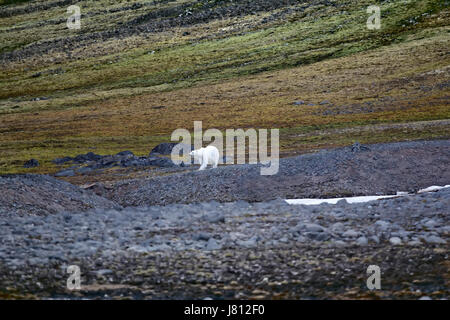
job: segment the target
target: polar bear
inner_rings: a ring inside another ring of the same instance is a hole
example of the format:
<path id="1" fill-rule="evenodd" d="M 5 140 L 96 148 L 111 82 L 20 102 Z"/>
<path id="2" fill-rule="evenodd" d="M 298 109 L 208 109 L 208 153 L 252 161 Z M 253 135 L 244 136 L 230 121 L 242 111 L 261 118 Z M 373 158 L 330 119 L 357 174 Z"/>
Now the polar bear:
<path id="1" fill-rule="evenodd" d="M 199 171 L 202 170 L 206 169 L 207 165 L 210 164 L 214 167 L 212 168 L 217 168 L 219 161 L 219 150 L 214 146 L 208 146 L 205 148 L 201 148 L 197 150 L 192 150 L 194 151 L 190 152 L 190 156 L 192 156 L 199 161 L 200 165 Z"/>

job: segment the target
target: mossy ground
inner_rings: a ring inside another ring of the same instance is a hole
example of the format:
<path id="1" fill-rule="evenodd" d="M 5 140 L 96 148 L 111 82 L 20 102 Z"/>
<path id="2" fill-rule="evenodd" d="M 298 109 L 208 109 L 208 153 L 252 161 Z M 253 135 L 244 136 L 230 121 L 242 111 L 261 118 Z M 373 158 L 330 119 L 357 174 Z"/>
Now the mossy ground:
<path id="1" fill-rule="evenodd" d="M 382 29 L 371 31 L 366 28 L 367 14 L 365 10 L 373 2 L 348 0 L 326 6 L 321 1 L 301 2 L 289 8 L 304 8 L 297 11 L 276 10 L 172 27 L 157 32 L 137 33 L 95 41 L 85 40 L 72 47 L 54 47 L 47 52 L 26 54 L 20 59 L 1 59 L 0 88 L 0 173 L 34 172 L 49 173 L 58 169 L 50 162 L 53 158 L 93 151 L 103 155 L 128 149 L 142 156 L 158 143 L 170 140 L 170 133 L 177 128 L 193 129 L 193 120 L 203 120 L 203 128 L 281 128 L 281 153 L 285 155 L 327 147 L 349 144 L 357 140 L 366 143 L 450 137 L 449 125 L 414 127 L 414 122 L 449 119 L 449 16 L 445 1 L 394 1 L 381 3 Z M 148 1 L 138 8 L 119 12 L 110 9 L 120 9 L 138 1 L 102 1 L 79 1 L 83 13 L 82 28 L 78 31 L 68 30 L 65 25 L 66 8 L 55 6 L 43 11 L 37 10 L 0 18 L 0 52 L 4 54 L 43 42 L 113 29 L 154 10 L 187 4 L 191 10 L 205 10 L 198 1 L 165 1 L 152 6 Z M 396 128 L 377 130 L 378 124 L 412 123 L 409 129 Z M 39 159 L 41 166 L 33 169 L 22 169 L 23 162 L 31 158 Z M 374 130 L 345 132 L 338 130 L 373 125 Z M 33 2 L 6 6 L 1 8 L 27 7 Z M 298 99 L 315 105 L 293 105 Z M 212 6 L 223 6 L 227 1 L 215 1 Z M 319 105 L 326 99 L 330 104 Z"/>

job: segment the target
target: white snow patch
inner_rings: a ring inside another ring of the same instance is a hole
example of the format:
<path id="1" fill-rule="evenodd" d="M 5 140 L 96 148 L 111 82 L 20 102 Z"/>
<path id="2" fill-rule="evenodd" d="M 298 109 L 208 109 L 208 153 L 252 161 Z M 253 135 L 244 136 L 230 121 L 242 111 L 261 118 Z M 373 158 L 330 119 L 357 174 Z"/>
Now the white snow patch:
<path id="1" fill-rule="evenodd" d="M 445 185 L 447 186 L 431 186 L 427 188 L 419 190 L 417 193 L 423 193 L 437 191 L 445 188 L 449 188 L 450 186 L 450 185 Z"/>
<path id="2" fill-rule="evenodd" d="M 313 199 L 309 198 L 301 199 L 288 199 L 284 200 L 289 204 L 296 205 L 318 205 L 323 203 L 336 204 L 339 200 L 345 199 L 349 203 L 363 203 L 371 201 L 392 198 L 400 197 L 410 195 L 406 192 L 397 192 L 396 195 L 372 196 L 343 197 L 343 198 L 319 199 Z M 437 191 L 446 188 L 450 188 L 450 184 L 445 186 L 433 186 L 423 189 L 419 190 L 418 193 L 423 193 Z"/>

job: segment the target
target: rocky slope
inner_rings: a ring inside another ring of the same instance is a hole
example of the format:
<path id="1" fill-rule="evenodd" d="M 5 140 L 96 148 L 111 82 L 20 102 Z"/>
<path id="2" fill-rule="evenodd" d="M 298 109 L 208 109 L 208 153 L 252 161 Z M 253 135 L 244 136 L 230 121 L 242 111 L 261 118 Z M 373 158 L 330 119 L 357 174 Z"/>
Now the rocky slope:
<path id="1" fill-rule="evenodd" d="M 327 150 L 295 157 L 281 159 L 279 173 L 272 176 L 260 176 L 260 165 L 244 165 L 226 166 L 213 170 L 183 173 L 143 180 L 129 180 L 116 184 L 105 196 L 124 206 L 134 206 L 160 204 L 201 202 L 213 200 L 221 202 L 244 200 L 253 202 L 281 198 L 325 198 L 356 195 L 396 194 L 397 191 L 415 191 L 433 185 L 446 185 L 450 180 L 450 140 L 435 140 L 371 145 L 367 147 L 355 145 L 350 147 Z"/>
<path id="2" fill-rule="evenodd" d="M 95 208 L 107 209 L 120 207 L 111 201 L 84 190 L 67 182 L 61 181 L 49 176 L 41 175 L 25 174 L 27 175 L 8 175 L 0 176 L 0 214 L 8 213 L 16 215 L 40 215 L 55 214 L 63 212 L 80 212 Z"/>

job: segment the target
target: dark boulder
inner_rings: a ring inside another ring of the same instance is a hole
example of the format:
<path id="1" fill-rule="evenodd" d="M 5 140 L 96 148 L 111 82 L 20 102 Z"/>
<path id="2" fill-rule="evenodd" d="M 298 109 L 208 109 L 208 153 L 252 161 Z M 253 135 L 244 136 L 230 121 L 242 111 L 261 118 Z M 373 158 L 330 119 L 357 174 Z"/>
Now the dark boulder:
<path id="1" fill-rule="evenodd" d="M 30 168 L 37 167 L 39 166 L 39 162 L 35 159 L 31 159 L 27 161 L 26 161 L 24 165 L 22 166 L 25 168 Z"/>
<path id="2" fill-rule="evenodd" d="M 191 162 L 185 162 L 183 160 L 179 166 L 182 167 L 187 167 L 191 166 Z"/>
<path id="3" fill-rule="evenodd" d="M 62 158 L 57 158 L 52 161 L 53 163 L 58 165 L 63 164 L 66 162 L 71 161 L 74 159 L 71 157 L 64 157 Z"/>
<path id="4" fill-rule="evenodd" d="M 82 163 L 90 161 L 98 161 L 102 159 L 104 157 L 100 155 L 98 155 L 92 152 L 87 152 L 89 153 L 83 154 L 78 155 L 72 160 L 79 163 Z"/>
<path id="5" fill-rule="evenodd" d="M 156 154 L 166 155 L 170 155 L 174 147 L 180 143 L 161 143 L 151 150 L 150 155 L 150 156 Z M 193 149 L 194 151 L 193 146 L 189 146 L 184 144 L 182 144 L 192 151 Z"/>
<path id="6" fill-rule="evenodd" d="M 137 157 L 133 156 L 133 157 L 126 158 L 120 161 L 120 166 L 125 167 L 135 167 L 150 166 L 150 164 L 148 162 L 148 158 L 146 157 Z"/>
<path id="7" fill-rule="evenodd" d="M 118 160 L 116 157 L 112 156 L 105 156 L 98 160 L 97 160 L 95 164 L 91 166 L 94 169 L 105 168 L 109 168 L 114 166 L 117 165 Z"/>
<path id="8" fill-rule="evenodd" d="M 163 157 L 135 157 L 131 158 L 125 159 L 120 162 L 121 167 L 146 167 L 150 166 L 165 167 L 174 167 L 176 166 L 172 161 L 171 159 Z"/>

